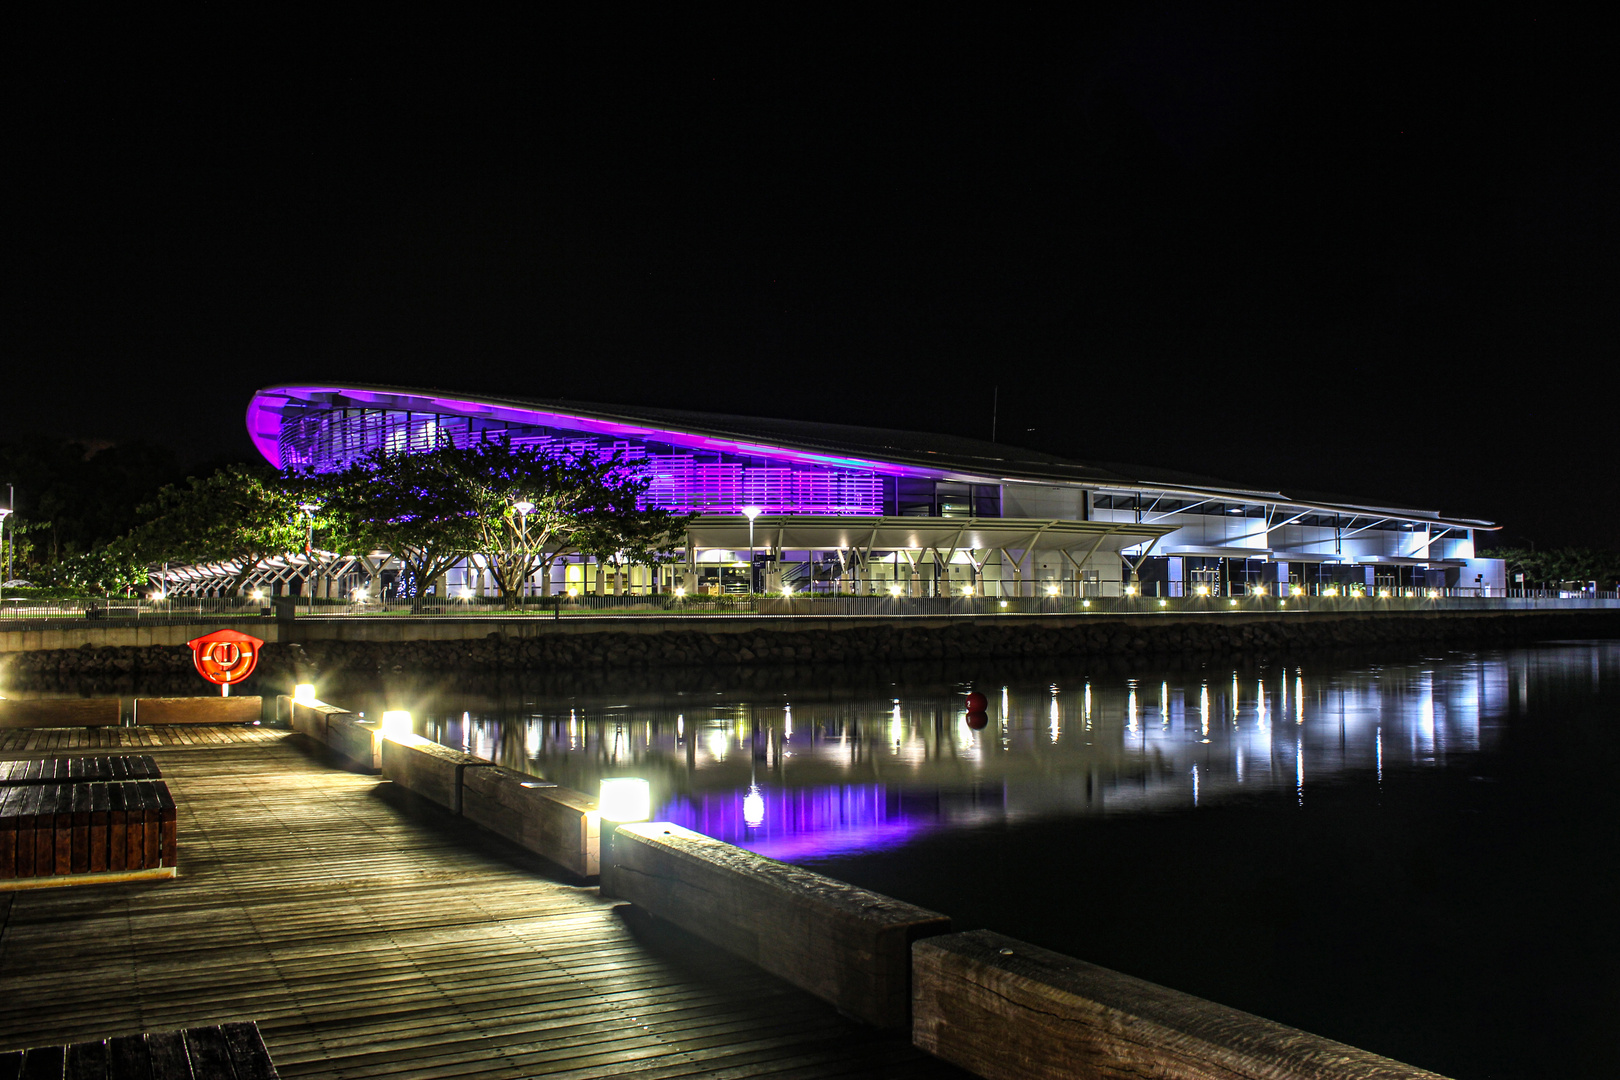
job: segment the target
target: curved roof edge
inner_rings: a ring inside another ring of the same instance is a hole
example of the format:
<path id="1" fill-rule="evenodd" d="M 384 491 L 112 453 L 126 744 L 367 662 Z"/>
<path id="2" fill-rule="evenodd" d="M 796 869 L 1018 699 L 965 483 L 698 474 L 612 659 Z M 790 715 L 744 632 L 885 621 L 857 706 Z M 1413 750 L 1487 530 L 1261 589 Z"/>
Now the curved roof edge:
<path id="1" fill-rule="evenodd" d="M 1214 499 L 1276 503 L 1308 509 L 1382 516 L 1462 528 L 1497 529 L 1488 521 L 1442 517 L 1435 511 L 1292 499 L 1283 492 L 1241 488 L 1208 478 L 1171 476 L 1159 470 L 1121 466 L 1099 467 L 1027 449 L 952 435 L 630 406 L 506 397 L 362 383 L 281 383 L 256 391 L 245 412 L 248 431 L 257 449 L 277 469 L 282 466 L 279 442 L 283 410 L 290 406 L 393 408 L 567 428 L 605 436 L 653 440 L 694 449 L 783 458 L 820 466 L 868 470 L 876 473 L 992 483 L 1059 483 L 1122 491 L 1151 491 Z"/>

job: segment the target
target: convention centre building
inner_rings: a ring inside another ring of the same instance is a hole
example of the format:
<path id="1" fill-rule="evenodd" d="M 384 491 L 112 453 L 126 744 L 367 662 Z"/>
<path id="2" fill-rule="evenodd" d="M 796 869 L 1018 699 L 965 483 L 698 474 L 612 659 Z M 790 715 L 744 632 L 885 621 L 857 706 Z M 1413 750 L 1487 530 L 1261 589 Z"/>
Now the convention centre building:
<path id="1" fill-rule="evenodd" d="M 680 590 L 693 594 L 756 590 L 896 596 L 1081 597 L 1129 594 L 1169 596 L 1456 590 L 1499 594 L 1504 584 L 1502 563 L 1475 557 L 1475 536 L 1495 525 L 1427 510 L 1333 501 L 1145 468 L 1077 462 L 1013 446 L 948 435 L 627 406 L 534 400 L 381 385 L 276 385 L 255 393 L 246 413 L 250 436 L 272 466 L 336 470 L 378 448 L 412 451 L 499 435 L 521 445 L 622 455 L 646 470 L 648 503 L 696 516 L 668 566 L 636 569 L 622 587 L 636 593 Z M 570 554 L 555 563 L 550 580 L 531 583 L 536 593 L 593 592 L 603 580 L 589 561 Z M 474 557 L 446 577 L 447 590 L 483 592 L 487 584 Z"/>

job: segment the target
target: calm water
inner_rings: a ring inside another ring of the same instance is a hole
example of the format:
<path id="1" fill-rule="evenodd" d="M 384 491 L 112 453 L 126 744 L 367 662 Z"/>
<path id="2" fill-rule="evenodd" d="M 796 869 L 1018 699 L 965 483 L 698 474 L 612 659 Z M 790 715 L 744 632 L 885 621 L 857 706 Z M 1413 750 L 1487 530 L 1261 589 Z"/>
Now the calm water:
<path id="1" fill-rule="evenodd" d="M 981 668 L 961 682 L 934 671 L 786 673 L 743 687 L 540 689 L 513 685 L 478 694 L 441 687 L 339 697 L 353 708 L 411 707 L 426 736 L 588 792 L 602 776 L 637 775 L 652 782 L 657 817 L 949 913 L 960 928 L 983 926 L 1462 1078 L 1505 1076 L 1615 1076 L 1611 1032 L 1620 1016 L 1620 830 L 1612 793 L 1620 767 L 1620 643 L 1592 642 L 1358 665 L 1181 670 Z M 961 702 L 970 688 L 990 699 L 983 728 L 971 727 Z"/>

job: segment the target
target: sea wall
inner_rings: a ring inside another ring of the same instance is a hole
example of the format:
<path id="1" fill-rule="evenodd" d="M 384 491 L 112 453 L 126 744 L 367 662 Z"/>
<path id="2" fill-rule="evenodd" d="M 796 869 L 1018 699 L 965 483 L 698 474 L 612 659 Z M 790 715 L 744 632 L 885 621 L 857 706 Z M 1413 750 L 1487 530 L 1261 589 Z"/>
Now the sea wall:
<path id="1" fill-rule="evenodd" d="M 989 617 L 920 621 L 862 618 L 835 626 L 775 629 L 763 618 L 735 624 L 666 628 L 654 634 L 603 621 L 595 632 L 545 632 L 542 620 L 521 638 L 498 630 L 479 638 L 414 640 L 402 633 L 387 640 L 320 639 L 268 643 L 261 652 L 260 678 L 281 683 L 329 674 L 394 674 L 434 671 L 484 672 L 795 664 L 832 664 L 1107 657 L 1144 658 L 1229 657 L 1259 662 L 1313 651 L 1370 647 L 1436 647 L 1505 644 L 1551 638 L 1620 637 L 1620 612 L 1432 614 L 1396 612 L 1353 614 L 1005 618 Z M 124 676 L 194 679 L 189 651 L 184 646 L 151 645 L 21 651 L 0 658 L 0 677 L 18 690 Z"/>

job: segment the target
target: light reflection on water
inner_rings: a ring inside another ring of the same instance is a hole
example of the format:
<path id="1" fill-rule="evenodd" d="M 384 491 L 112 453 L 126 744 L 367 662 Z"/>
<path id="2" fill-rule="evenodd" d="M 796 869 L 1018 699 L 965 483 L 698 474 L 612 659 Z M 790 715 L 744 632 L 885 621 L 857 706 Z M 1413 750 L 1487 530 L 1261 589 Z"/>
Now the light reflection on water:
<path id="1" fill-rule="evenodd" d="M 894 686 L 888 697 L 836 692 L 600 695 L 561 701 L 461 702 L 442 694 L 417 710 L 417 729 L 431 739 L 589 793 L 605 776 L 634 775 L 650 780 L 657 817 L 789 861 L 897 847 L 925 833 L 1069 816 L 1187 811 L 1242 795 L 1274 792 L 1304 806 L 1315 783 L 1362 778 L 1378 784 L 1387 768 L 1443 768 L 1450 759 L 1489 748 L 1526 656 L 1510 653 L 1335 671 L 1282 666 L 1256 674 L 1229 670 L 1080 677 L 1058 684 Z M 961 699 L 972 688 L 991 698 L 991 714 L 982 730 L 970 727 Z"/>

